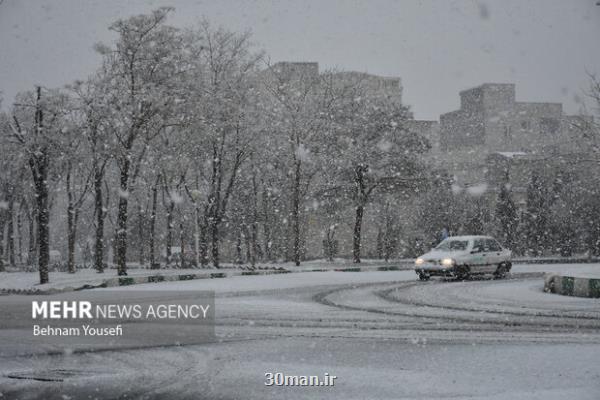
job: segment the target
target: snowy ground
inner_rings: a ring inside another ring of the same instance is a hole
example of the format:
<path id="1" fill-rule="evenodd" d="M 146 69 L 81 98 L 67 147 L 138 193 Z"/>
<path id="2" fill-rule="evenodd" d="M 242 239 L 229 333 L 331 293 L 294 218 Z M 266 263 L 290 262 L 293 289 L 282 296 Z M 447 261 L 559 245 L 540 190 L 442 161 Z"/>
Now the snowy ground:
<path id="1" fill-rule="evenodd" d="M 39 354 L 19 358 L 10 352 L 21 339 L 0 329 L 0 398 L 93 398 L 288 399 L 309 398 L 378 399 L 424 399 L 439 398 L 496 400 L 521 399 L 599 399 L 600 392 L 600 299 L 581 299 L 543 293 L 541 272 L 596 273 L 600 265 L 515 265 L 511 279 L 457 282 L 435 279 L 429 282 L 418 282 L 413 271 L 367 272 L 322 272 L 161 283 L 118 288 L 120 296 L 137 297 L 141 290 L 212 290 L 216 292 L 218 343 L 186 347 L 76 353 L 54 356 Z M 264 372 L 321 375 L 326 372 L 339 376 L 334 388 L 265 387 Z M 0 303 L 6 311 L 20 296 L 1 296 Z M 86 291 L 70 294 L 85 297 Z M 36 379 L 53 378 L 45 382 Z"/>
<path id="2" fill-rule="evenodd" d="M 598 400 L 600 369 L 597 362 L 600 352 L 598 345 L 565 344 L 513 345 L 483 344 L 413 344 L 391 340 L 355 339 L 333 340 L 325 338 L 294 337 L 231 342 L 195 347 L 118 353 L 94 353 L 68 357 L 52 357 L 36 360 L 37 369 L 72 371 L 75 376 L 62 382 L 13 381 L 8 384 L 2 381 L 6 398 L 60 398 L 71 399 L 96 398 L 225 399 L 426 399 L 450 398 L 454 399 L 517 400 L 526 399 L 549 400 Z M 266 387 L 264 373 L 269 371 L 290 374 L 335 374 L 338 378 L 334 387 Z M 16 361 L 2 367 L 15 371 L 29 368 L 31 363 Z"/>
<path id="3" fill-rule="evenodd" d="M 74 275 L 66 272 L 49 272 L 49 283 L 40 285 L 38 272 L 4 272 L 0 273 L 0 289 L 34 289 L 45 290 L 54 288 L 79 287 L 86 284 L 91 285 L 99 285 L 105 280 L 117 277 L 117 269 L 108 269 L 103 273 L 98 273 L 92 269 L 80 269 Z M 160 270 L 138 269 L 132 269 L 128 271 L 128 276 L 145 276 L 159 274 L 167 275 L 172 274 L 198 273 L 205 270 L 197 269 L 166 269 Z"/>
<path id="4" fill-rule="evenodd" d="M 49 283 L 40 285 L 38 272 L 0 272 L 0 289 L 37 289 L 42 290 L 72 287 L 79 287 L 85 285 L 100 285 L 104 280 L 117 277 L 117 270 L 111 268 L 100 274 L 92 269 L 80 269 L 74 274 L 63 272 L 49 272 Z M 232 264 L 224 264 L 220 270 L 210 267 L 189 269 L 167 268 L 152 270 L 133 265 L 128 270 L 128 276 L 171 275 L 196 274 L 204 272 L 228 272 L 234 270 L 250 270 L 250 266 L 243 266 Z M 272 270 L 284 268 L 291 271 L 333 270 L 341 268 L 354 267 L 347 260 L 337 259 L 333 262 L 322 260 L 316 260 L 305 262 L 300 266 L 296 266 L 292 263 L 270 263 L 256 266 L 253 270 Z M 386 263 L 380 260 L 365 260 L 360 267 L 364 269 L 374 269 L 381 267 L 398 266 L 400 262 L 392 262 Z M 406 266 L 406 260 L 401 263 Z"/>
<path id="5" fill-rule="evenodd" d="M 80 287 L 84 285 L 99 285 L 105 280 L 118 277 L 116 269 L 108 269 L 100 275 L 94 269 L 80 269 L 74 275 L 66 272 L 49 272 L 50 283 L 42 285 L 38 284 L 40 275 L 36 272 L 0 272 L 0 289 L 37 289 L 42 290 L 72 287 Z M 516 264 L 513 268 L 513 272 L 525 271 L 550 272 L 563 272 L 582 277 L 600 277 L 600 264 Z M 333 262 L 322 260 L 305 261 L 299 268 L 291 263 L 271 263 L 257 266 L 257 270 L 284 268 L 291 271 L 308 272 L 315 270 L 332 270 L 357 267 L 356 265 L 342 259 L 337 259 Z M 163 269 L 153 270 L 141 268 L 130 268 L 127 276 L 172 275 L 195 274 L 205 272 L 227 272 L 241 268 L 245 269 L 250 267 L 226 264 L 219 270 L 212 268 L 182 269 Z M 401 260 L 391 261 L 387 263 L 380 260 L 363 260 L 360 268 L 367 271 L 376 270 L 381 267 L 394 267 L 402 269 L 410 269 L 409 260 Z M 271 282 L 271 278 L 267 278 L 265 282 Z M 279 281 L 276 277 L 274 282 Z M 190 287 L 186 283 L 185 287 Z"/>

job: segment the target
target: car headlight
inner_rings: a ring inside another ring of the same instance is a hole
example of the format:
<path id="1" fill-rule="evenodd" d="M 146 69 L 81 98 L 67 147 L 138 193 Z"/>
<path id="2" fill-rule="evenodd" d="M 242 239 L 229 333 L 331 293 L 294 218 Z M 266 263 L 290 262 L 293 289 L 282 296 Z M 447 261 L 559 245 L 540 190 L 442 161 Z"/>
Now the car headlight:
<path id="1" fill-rule="evenodd" d="M 455 261 L 453 259 L 449 258 L 445 258 L 441 260 L 441 264 L 444 266 L 450 266 L 454 265 Z"/>
<path id="2" fill-rule="evenodd" d="M 420 258 L 418 258 L 415 260 L 415 264 L 418 265 L 422 265 L 424 263 L 424 259 Z"/>

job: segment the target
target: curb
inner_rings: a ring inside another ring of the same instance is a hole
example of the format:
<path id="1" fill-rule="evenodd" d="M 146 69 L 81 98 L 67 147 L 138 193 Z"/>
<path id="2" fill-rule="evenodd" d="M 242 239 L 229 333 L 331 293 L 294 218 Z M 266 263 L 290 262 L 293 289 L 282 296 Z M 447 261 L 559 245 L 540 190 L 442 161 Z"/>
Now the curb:
<path id="1" fill-rule="evenodd" d="M 600 258 L 594 257 L 576 257 L 570 258 L 566 257 L 562 258 L 563 257 L 552 258 L 554 257 L 546 258 L 522 258 L 516 257 L 511 260 L 514 264 L 560 264 L 564 263 L 569 264 L 583 264 L 596 263 L 600 262 Z"/>
<path id="2" fill-rule="evenodd" d="M 242 270 L 215 272 L 207 272 L 188 274 L 172 274 L 164 275 L 158 274 L 146 276 L 131 276 L 115 277 L 107 279 L 98 284 L 86 284 L 76 287 L 52 288 L 44 290 L 35 288 L 29 289 L 4 289 L 0 288 L 0 295 L 7 295 L 11 294 L 20 295 L 45 295 L 85 290 L 88 289 L 127 286 L 139 284 L 193 280 L 204 279 L 214 279 L 231 277 L 236 276 L 247 276 L 266 275 L 311 272 L 358 272 L 381 271 L 399 271 L 413 269 L 396 265 L 384 266 L 347 267 L 334 269 L 318 268 L 295 270 L 281 268 L 277 269 Z"/>
<path id="3" fill-rule="evenodd" d="M 102 288 L 151 283 L 205 279 L 213 279 L 237 276 L 245 276 L 266 275 L 288 273 L 315 272 L 357 272 L 380 271 L 400 271 L 413 269 L 413 264 L 404 259 L 391 265 L 382 266 L 378 265 L 367 265 L 360 267 L 345 267 L 332 269 L 322 268 L 317 268 L 297 270 L 280 268 L 276 269 L 242 270 L 215 272 L 206 272 L 187 274 L 170 274 L 166 275 L 156 274 L 147 276 L 119 277 L 109 278 L 96 285 L 86 284 L 76 287 L 52 288 L 44 290 L 35 288 L 23 289 L 0 289 L 0 295 L 14 294 L 19 295 L 43 295 L 70 292 L 96 288 Z M 600 279 L 562 277 L 556 274 L 546 274 L 544 291 L 554 293 L 583 297 L 600 298 Z M 589 262 L 589 258 L 585 260 L 543 259 L 543 263 L 572 262 Z M 542 263 L 542 260 L 522 260 L 514 259 L 513 262 L 531 264 Z"/>
<path id="4" fill-rule="evenodd" d="M 163 275 L 159 274 L 147 276 L 137 276 L 131 277 L 125 276 L 106 279 L 102 283 L 95 285 L 85 284 L 81 286 L 77 287 L 51 288 L 46 290 L 38 289 L 0 289 L 0 294 L 37 295 L 44 295 L 77 291 L 89 289 L 125 286 L 140 284 L 179 281 L 183 281 L 203 279 L 212 279 L 225 278 L 235 276 L 262 275 L 268 275 L 290 273 L 293 271 L 283 269 L 252 271 L 217 272 L 190 274 L 175 274 Z"/>
<path id="5" fill-rule="evenodd" d="M 588 278 L 565 276 L 553 273 L 546 273 L 544 279 L 544 291 L 547 292 L 569 296 L 593 298 L 600 298 L 600 278 Z"/>

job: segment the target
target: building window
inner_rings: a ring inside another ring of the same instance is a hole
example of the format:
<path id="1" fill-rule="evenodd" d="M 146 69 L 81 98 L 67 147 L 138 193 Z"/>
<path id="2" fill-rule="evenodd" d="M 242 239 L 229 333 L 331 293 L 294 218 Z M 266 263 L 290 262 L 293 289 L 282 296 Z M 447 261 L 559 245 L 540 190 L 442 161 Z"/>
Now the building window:
<path id="1" fill-rule="evenodd" d="M 558 119 L 554 118 L 542 118 L 541 117 L 540 122 L 541 133 L 555 134 L 558 132 L 559 128 L 559 123 Z"/>

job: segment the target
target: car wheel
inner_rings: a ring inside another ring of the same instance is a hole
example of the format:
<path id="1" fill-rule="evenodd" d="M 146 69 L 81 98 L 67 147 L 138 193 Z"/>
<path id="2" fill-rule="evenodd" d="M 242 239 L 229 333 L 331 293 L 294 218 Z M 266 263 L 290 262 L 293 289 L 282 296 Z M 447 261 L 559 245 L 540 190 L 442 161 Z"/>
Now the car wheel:
<path id="1" fill-rule="evenodd" d="M 497 279 L 502 279 L 506 277 L 508 270 L 508 268 L 506 264 L 504 263 L 500 263 L 502 264 L 499 264 L 495 272 L 494 273 L 494 278 Z"/>
<path id="2" fill-rule="evenodd" d="M 456 267 L 456 276 L 458 280 L 468 280 L 470 277 L 470 268 L 466 265 L 460 265 Z"/>
<path id="3" fill-rule="evenodd" d="M 419 280 L 424 281 L 428 281 L 430 279 L 430 275 L 423 273 L 419 273 Z"/>

